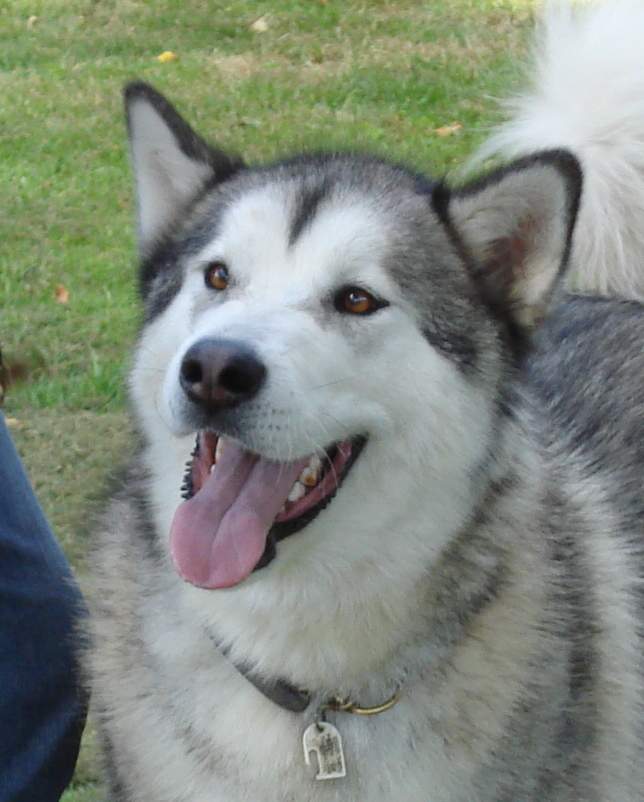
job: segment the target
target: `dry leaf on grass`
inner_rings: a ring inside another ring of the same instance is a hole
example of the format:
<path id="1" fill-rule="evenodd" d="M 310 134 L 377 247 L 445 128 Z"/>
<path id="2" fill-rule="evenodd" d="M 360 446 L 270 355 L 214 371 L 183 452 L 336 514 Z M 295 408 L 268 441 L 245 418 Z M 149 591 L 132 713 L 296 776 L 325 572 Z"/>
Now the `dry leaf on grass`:
<path id="1" fill-rule="evenodd" d="M 258 33 L 262 33 L 267 31 L 269 27 L 267 15 L 265 15 L 260 17 L 253 22 L 249 26 L 251 30 Z"/>
<path id="2" fill-rule="evenodd" d="M 261 120 L 255 118 L 247 117 L 239 117 L 237 124 L 241 127 L 261 128 L 262 124 Z"/>
<path id="3" fill-rule="evenodd" d="M 57 302 L 61 304 L 67 304 L 69 301 L 70 294 L 67 288 L 64 285 L 60 284 L 55 287 L 54 295 Z"/>
<path id="4" fill-rule="evenodd" d="M 12 417 L 5 417 L 5 421 L 8 427 L 13 428 L 19 429 L 23 426 L 22 422 L 16 418 Z"/>
<path id="5" fill-rule="evenodd" d="M 33 29 L 36 23 L 37 23 L 39 19 L 36 15 L 32 15 L 28 18 L 27 23 L 27 27 L 29 30 Z"/>
<path id="6" fill-rule="evenodd" d="M 463 126 L 459 122 L 454 122 L 454 123 L 434 129 L 435 134 L 440 137 L 445 137 L 453 135 L 461 131 Z"/>
<path id="7" fill-rule="evenodd" d="M 167 50 L 169 51 L 164 51 L 157 56 L 157 60 L 161 63 L 167 63 L 172 62 L 178 60 L 178 56 L 175 52 Z"/>

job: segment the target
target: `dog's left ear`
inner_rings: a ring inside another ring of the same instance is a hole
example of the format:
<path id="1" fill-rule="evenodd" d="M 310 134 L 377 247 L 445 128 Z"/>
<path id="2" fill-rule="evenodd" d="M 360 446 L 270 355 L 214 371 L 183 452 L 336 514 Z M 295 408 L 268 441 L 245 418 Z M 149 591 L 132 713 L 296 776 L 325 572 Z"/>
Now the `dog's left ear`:
<path id="1" fill-rule="evenodd" d="M 124 95 L 133 169 L 137 196 L 139 244 L 142 255 L 147 255 L 157 240 L 180 215 L 187 205 L 207 186 L 223 181 L 243 167 L 242 161 L 213 148 L 197 135 L 163 95 L 145 83 L 138 82 L 127 85 Z"/>
<path id="2" fill-rule="evenodd" d="M 571 246 L 572 235 L 580 199 L 582 178 L 581 169 L 576 159 L 566 151 L 547 151 L 517 161 L 454 193 L 439 189 L 434 198 L 435 208 L 451 230 L 456 244 L 460 247 L 482 292 L 490 304 L 512 318 L 521 330 L 532 330 L 544 316 L 565 269 Z"/>

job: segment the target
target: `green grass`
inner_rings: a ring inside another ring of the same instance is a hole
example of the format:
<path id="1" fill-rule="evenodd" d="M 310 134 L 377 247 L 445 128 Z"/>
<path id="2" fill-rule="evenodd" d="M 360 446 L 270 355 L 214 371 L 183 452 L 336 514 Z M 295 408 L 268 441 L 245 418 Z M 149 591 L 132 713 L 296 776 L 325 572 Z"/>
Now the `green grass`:
<path id="1" fill-rule="evenodd" d="M 10 388 L 6 412 L 18 421 L 12 428 L 46 511 L 76 569 L 82 570 L 89 510 L 110 464 L 121 459 L 127 444 L 123 392 L 128 350 L 137 328 L 131 183 L 128 171 L 120 93 L 122 84 L 138 76 L 168 94 L 198 130 L 220 146 L 242 153 L 250 161 L 266 161 L 287 152 L 307 148 L 366 148 L 436 174 L 450 174 L 471 152 L 498 115 L 492 98 L 504 95 L 519 78 L 524 42 L 532 11 L 531 0 L 361 0 L 276 0 L 271 4 L 257 0 L 205 3 L 200 0 L 9 0 L 0 6 L 0 182 L 4 195 L 0 211 L 0 341 L 5 355 L 26 377 Z M 64 802 L 93 802 L 99 798 L 91 727 L 75 781 Z M 458 134 L 441 138 L 434 130 L 456 121 L 463 126 Z M 179 60 L 161 65 L 155 56 L 166 49 L 178 53 Z M 68 303 L 58 303 L 54 294 L 59 284 L 69 291 Z M 263 16 L 268 30 L 255 32 L 250 25 Z"/>

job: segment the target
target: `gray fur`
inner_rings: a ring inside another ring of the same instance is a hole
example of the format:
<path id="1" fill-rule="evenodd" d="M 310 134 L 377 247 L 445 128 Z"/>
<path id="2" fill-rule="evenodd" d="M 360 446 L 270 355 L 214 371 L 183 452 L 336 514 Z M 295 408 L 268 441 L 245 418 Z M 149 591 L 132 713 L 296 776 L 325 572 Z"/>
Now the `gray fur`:
<path id="1" fill-rule="evenodd" d="M 197 257 L 225 224 L 227 212 L 261 189 L 284 205 L 288 248 L 304 247 L 324 213 L 345 203 L 366 204 L 388 223 L 380 269 L 399 295 L 395 312 L 415 331 L 400 339 L 399 359 L 420 355 L 409 367 L 409 381 L 440 368 L 453 404 L 479 410 L 480 422 L 465 417 L 474 445 L 445 538 L 416 562 L 397 559 L 440 527 L 444 510 L 411 509 L 404 500 L 405 484 L 415 482 L 415 454 L 402 454 L 395 438 L 387 446 L 399 460 L 391 481 L 392 525 L 373 519 L 371 551 L 364 551 L 353 531 L 344 532 L 346 562 L 311 556 L 336 534 L 327 523 L 350 495 L 367 517 L 380 500 L 355 479 L 379 447 L 375 435 L 331 506 L 310 525 L 317 534 L 310 553 L 279 543 L 277 560 L 232 590 L 192 589 L 174 572 L 155 504 L 156 462 L 177 447 L 169 433 L 157 443 L 139 385 L 141 369 L 135 366 L 132 385 L 138 417 L 145 429 L 142 446 L 103 518 L 94 555 L 93 647 L 87 656 L 113 802 L 475 802 L 638 802 L 644 790 L 642 636 L 644 413 L 644 309 L 635 302 L 566 296 L 559 291 L 579 195 L 579 172 L 572 157 L 555 151 L 522 160 L 457 194 L 396 166 L 363 156 L 307 156 L 264 168 L 239 170 L 198 195 L 168 227 L 143 267 L 142 287 L 147 311 L 141 351 L 178 303 Z M 368 720 L 339 713 L 334 719 L 344 738 L 350 772 L 341 782 L 317 783 L 303 765 L 300 736 L 315 717 L 316 705 L 335 693 L 375 704 L 401 685 L 402 699 L 391 711 Z M 362 370 L 382 371 L 383 396 L 392 364 L 377 361 L 384 346 L 375 327 L 366 338 L 360 321 L 341 318 L 330 307 L 331 284 L 305 308 L 320 338 L 331 330 L 354 343 Z M 311 690 L 316 702 L 301 716 L 287 712 L 263 697 L 234 667 L 234 662 Z M 216 430 L 261 444 L 259 421 L 285 414 L 260 399 L 219 417 Z M 440 460 L 427 448 L 427 493 L 449 468 L 449 447 Z M 190 307 L 197 318 L 228 302 L 202 294 Z M 438 395 L 431 404 L 417 397 L 415 411 L 433 427 Z M 544 242 L 553 243 L 544 277 L 538 257 Z M 296 440 L 297 427 L 286 414 L 279 425 Z M 241 281 L 230 289 L 231 305 L 245 292 Z M 459 452 L 458 425 L 444 422 Z M 233 629 L 238 616 L 256 635 Z M 302 589 L 293 602 L 290 586 Z M 396 394 L 407 397 L 404 380 Z"/>

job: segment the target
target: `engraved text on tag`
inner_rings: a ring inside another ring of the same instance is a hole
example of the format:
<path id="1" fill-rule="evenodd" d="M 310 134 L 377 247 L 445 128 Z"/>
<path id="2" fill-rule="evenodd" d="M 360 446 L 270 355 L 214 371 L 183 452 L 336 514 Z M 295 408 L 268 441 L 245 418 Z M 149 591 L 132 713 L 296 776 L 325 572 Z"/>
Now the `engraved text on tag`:
<path id="1" fill-rule="evenodd" d="M 305 761 L 307 765 L 311 765 L 311 752 L 317 755 L 318 767 L 317 780 L 324 780 L 341 778 L 346 776 L 346 768 L 341 736 L 338 730 L 330 723 L 322 721 L 312 723 L 305 731 L 303 737 L 303 742 Z"/>

